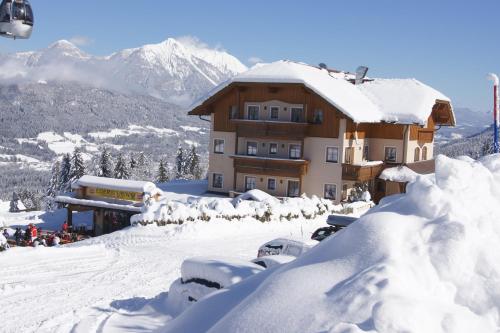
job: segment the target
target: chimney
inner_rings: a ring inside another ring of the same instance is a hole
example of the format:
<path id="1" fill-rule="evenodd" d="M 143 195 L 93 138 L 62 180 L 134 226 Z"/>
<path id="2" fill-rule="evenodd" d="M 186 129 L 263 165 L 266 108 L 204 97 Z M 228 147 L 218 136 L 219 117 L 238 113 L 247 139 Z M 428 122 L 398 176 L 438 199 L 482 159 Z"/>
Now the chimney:
<path id="1" fill-rule="evenodd" d="M 364 66 L 359 66 L 356 70 L 356 72 L 355 85 L 362 84 L 364 79 L 365 78 L 368 71 L 368 67 Z"/>

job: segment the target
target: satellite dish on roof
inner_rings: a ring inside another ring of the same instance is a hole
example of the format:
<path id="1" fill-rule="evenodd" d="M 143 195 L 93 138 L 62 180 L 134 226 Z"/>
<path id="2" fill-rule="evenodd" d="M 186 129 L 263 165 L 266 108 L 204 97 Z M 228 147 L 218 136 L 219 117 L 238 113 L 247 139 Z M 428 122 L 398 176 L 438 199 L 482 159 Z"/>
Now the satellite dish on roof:
<path id="1" fill-rule="evenodd" d="M 368 67 L 364 66 L 359 66 L 356 70 L 356 74 L 355 83 L 356 85 L 359 84 L 363 83 L 363 79 L 365 78 L 368 71 Z"/>
<path id="2" fill-rule="evenodd" d="M 320 63 L 319 66 L 319 68 L 323 69 L 327 69 L 327 65 L 324 63 Z"/>

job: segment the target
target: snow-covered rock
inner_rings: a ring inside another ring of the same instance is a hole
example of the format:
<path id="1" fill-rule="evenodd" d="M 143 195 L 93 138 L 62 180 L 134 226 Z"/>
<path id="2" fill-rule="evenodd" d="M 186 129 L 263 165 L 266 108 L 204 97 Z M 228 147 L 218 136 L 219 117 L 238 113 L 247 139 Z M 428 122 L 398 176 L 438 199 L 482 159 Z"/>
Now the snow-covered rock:
<path id="1" fill-rule="evenodd" d="M 347 228 L 324 241 L 296 260 L 272 272 L 266 271 L 230 288 L 227 292 L 215 295 L 193 306 L 165 327 L 165 332 L 318 332 L 340 333 L 383 332 L 498 332 L 500 325 L 500 252 L 497 247 L 500 242 L 500 155 L 493 155 L 478 161 L 453 160 L 443 156 L 436 158 L 436 175 L 420 176 L 408 185 L 407 194 L 386 197 L 379 205 Z"/>

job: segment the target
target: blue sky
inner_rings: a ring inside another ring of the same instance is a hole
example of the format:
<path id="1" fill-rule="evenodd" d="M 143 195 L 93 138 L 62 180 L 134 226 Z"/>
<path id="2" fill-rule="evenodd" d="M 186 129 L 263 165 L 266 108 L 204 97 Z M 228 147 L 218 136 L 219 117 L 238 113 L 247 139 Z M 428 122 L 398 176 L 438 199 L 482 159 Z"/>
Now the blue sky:
<path id="1" fill-rule="evenodd" d="M 491 108 L 491 84 L 485 79 L 488 72 L 500 72 L 500 41 L 499 34 L 500 0 L 471 1 L 427 0 L 411 1 L 402 0 L 352 1 L 287 1 L 275 0 L 229 1 L 103 0 L 72 1 L 64 0 L 31 0 L 35 11 L 36 27 L 31 39 L 27 41 L 0 39 L 0 53 L 42 48 L 59 39 L 69 39 L 77 42 L 81 48 L 92 54 L 105 55 L 121 49 L 159 42 L 169 37 L 194 36 L 211 46 L 219 46 L 249 65 L 255 59 L 266 61 L 290 59 L 316 64 L 323 61 L 333 68 L 353 70 L 359 65 L 370 66 L 369 75 L 381 77 L 414 77 L 436 88 L 452 98 L 455 105 L 486 111 Z"/>

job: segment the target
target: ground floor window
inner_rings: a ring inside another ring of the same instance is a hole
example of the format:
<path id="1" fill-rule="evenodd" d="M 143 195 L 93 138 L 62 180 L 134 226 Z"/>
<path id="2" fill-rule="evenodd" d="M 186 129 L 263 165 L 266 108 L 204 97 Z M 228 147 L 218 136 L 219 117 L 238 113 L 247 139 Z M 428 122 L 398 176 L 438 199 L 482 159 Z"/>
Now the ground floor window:
<path id="1" fill-rule="evenodd" d="M 256 178 L 254 177 L 245 177 L 245 191 L 247 191 L 252 190 L 256 188 Z"/>
<path id="2" fill-rule="evenodd" d="M 276 189 L 276 179 L 272 178 L 269 178 L 268 180 L 267 189 L 271 191 L 277 190 Z"/>
<path id="3" fill-rule="evenodd" d="M 223 186 L 223 176 L 222 174 L 214 173 L 213 175 L 212 184 L 213 188 L 222 188 Z"/>
<path id="4" fill-rule="evenodd" d="M 337 188 L 335 184 L 325 184 L 324 187 L 324 197 L 325 199 L 336 200 L 337 190 Z"/>
<path id="5" fill-rule="evenodd" d="M 288 183 L 287 196 L 290 197 L 296 197 L 300 196 L 300 185 L 299 181 L 295 181 L 289 180 Z"/>

